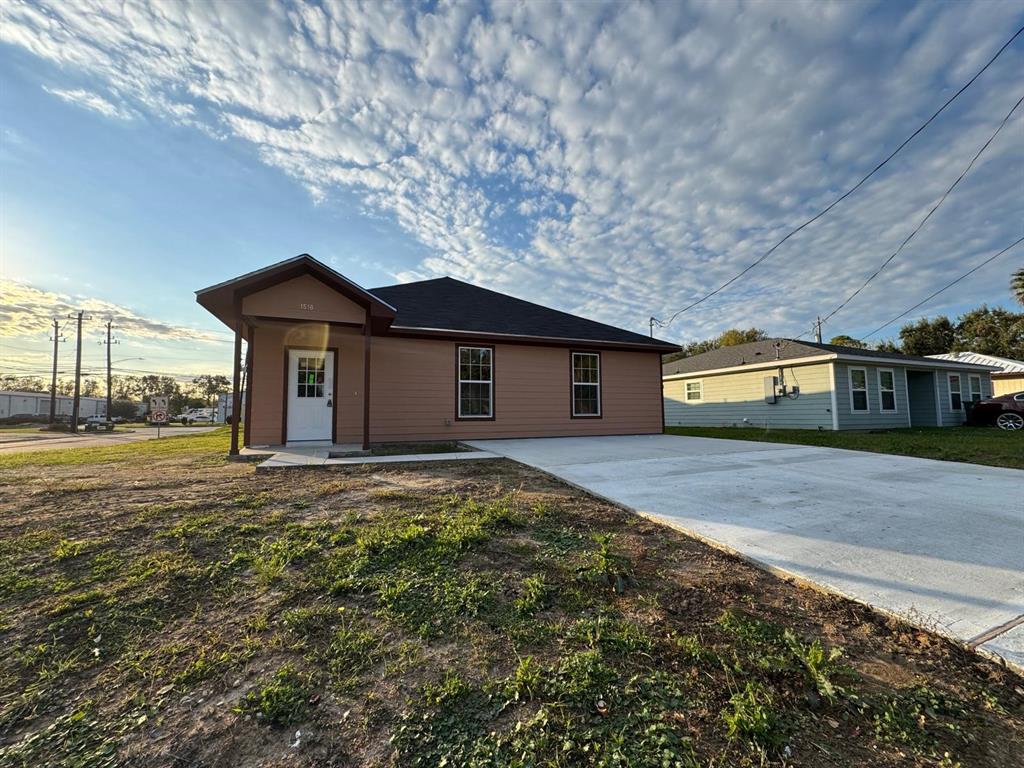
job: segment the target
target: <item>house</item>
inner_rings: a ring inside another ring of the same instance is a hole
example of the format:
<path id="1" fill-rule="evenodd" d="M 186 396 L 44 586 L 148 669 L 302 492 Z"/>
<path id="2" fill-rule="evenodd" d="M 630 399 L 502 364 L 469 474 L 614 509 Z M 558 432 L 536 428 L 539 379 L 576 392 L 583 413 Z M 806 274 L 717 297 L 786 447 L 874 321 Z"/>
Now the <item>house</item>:
<path id="1" fill-rule="evenodd" d="M 306 254 L 196 292 L 199 303 L 235 332 L 234 410 L 237 414 L 242 338 L 248 342 L 247 387 L 243 442 L 247 446 L 330 443 L 354 444 L 450 439 L 658 433 L 662 432 L 661 355 L 680 347 L 446 277 L 367 290 Z M 233 421 L 232 452 L 238 452 L 237 423 Z"/>
<path id="2" fill-rule="evenodd" d="M 992 396 L 991 366 L 779 338 L 727 347 L 664 364 L 663 375 L 666 425 L 673 426 L 750 426 L 831 430 L 852 430 L 961 425 L 965 419 L 965 402 Z"/>
<path id="3" fill-rule="evenodd" d="M 996 369 L 991 372 L 993 396 L 1024 392 L 1024 361 L 971 352 L 960 352 L 929 356 L 937 359 L 948 360 L 990 366 Z"/>

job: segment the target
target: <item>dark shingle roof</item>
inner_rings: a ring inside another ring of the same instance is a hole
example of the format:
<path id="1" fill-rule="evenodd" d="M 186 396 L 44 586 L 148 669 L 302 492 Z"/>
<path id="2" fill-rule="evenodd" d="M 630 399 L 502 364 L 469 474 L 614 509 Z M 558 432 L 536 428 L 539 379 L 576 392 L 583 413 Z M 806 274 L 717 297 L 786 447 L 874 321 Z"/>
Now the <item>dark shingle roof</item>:
<path id="1" fill-rule="evenodd" d="M 947 361 L 938 361 L 933 358 L 906 355 L 901 353 L 857 348 L 822 343 L 776 338 L 721 348 L 697 355 L 663 364 L 663 375 L 698 372 L 738 366 L 789 360 L 833 354 L 880 359 L 890 359 L 895 363 L 922 363 L 932 367 Z M 972 367 L 966 364 L 960 364 L 964 367 Z"/>
<path id="2" fill-rule="evenodd" d="M 678 350 L 678 346 L 629 331 L 556 310 L 450 278 L 443 278 L 370 289 L 370 293 L 396 308 L 397 315 L 391 327 L 498 334 L 649 346 L 664 351 Z"/>

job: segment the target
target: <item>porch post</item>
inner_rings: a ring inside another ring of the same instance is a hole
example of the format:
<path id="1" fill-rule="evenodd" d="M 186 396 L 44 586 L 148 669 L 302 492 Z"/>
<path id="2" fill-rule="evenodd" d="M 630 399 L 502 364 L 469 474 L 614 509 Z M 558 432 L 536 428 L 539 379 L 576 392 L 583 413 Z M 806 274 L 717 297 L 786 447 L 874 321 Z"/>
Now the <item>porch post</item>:
<path id="1" fill-rule="evenodd" d="M 230 455 L 235 456 L 239 455 L 238 437 L 241 406 L 240 395 L 242 323 L 239 300 L 236 298 L 236 323 L 233 349 L 232 406 Z"/>
<path id="2" fill-rule="evenodd" d="M 367 307 L 365 316 L 364 329 L 364 376 L 363 399 L 363 437 L 362 446 L 363 450 L 369 450 L 370 442 L 370 386 L 371 378 L 370 374 L 371 354 L 371 318 L 370 309 Z"/>

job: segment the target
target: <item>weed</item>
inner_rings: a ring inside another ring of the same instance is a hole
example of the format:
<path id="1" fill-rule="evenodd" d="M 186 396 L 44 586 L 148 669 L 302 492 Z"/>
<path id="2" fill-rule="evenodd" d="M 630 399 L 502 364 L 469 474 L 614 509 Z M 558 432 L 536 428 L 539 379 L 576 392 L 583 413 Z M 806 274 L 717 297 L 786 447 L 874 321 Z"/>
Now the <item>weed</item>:
<path id="1" fill-rule="evenodd" d="M 600 648 L 608 652 L 628 654 L 641 653 L 649 653 L 653 646 L 653 639 L 636 624 L 602 611 L 594 617 L 579 619 L 572 624 L 567 633 L 567 637 L 584 643 L 591 648 Z"/>
<path id="2" fill-rule="evenodd" d="M 515 600 L 514 605 L 518 613 L 525 616 L 532 615 L 547 605 L 550 589 L 543 574 L 536 574 L 526 577 L 523 581 L 523 590 L 521 596 Z"/>
<path id="3" fill-rule="evenodd" d="M 330 676 L 336 681 L 350 680 L 353 675 L 378 659 L 381 642 L 379 638 L 363 627 L 354 619 L 342 620 L 341 624 L 334 632 L 324 655 Z"/>
<path id="4" fill-rule="evenodd" d="M 286 663 L 268 680 L 242 698 L 235 711 L 241 714 L 249 714 L 268 724 L 279 726 L 285 726 L 301 722 L 307 717 L 311 692 L 311 675 L 298 673 L 292 665 Z"/>
<path id="5" fill-rule="evenodd" d="M 830 702 L 834 702 L 845 691 L 835 683 L 833 678 L 841 674 L 847 674 L 851 671 L 844 665 L 837 663 L 843 654 L 841 649 L 835 648 L 826 650 L 817 637 L 809 644 L 802 643 L 790 629 L 784 631 L 784 640 L 793 655 L 802 665 L 809 679 L 819 693 Z"/>
<path id="6" fill-rule="evenodd" d="M 427 705 L 438 706 L 449 704 L 463 697 L 473 689 L 456 672 L 447 672 L 442 680 L 438 683 L 425 683 L 421 688 L 422 699 Z"/>
<path id="7" fill-rule="evenodd" d="M 938 758 L 940 751 L 938 736 L 942 734 L 956 736 L 966 741 L 956 720 L 963 718 L 967 714 L 962 705 L 941 693 L 926 686 L 920 685 L 909 690 L 884 698 L 873 715 L 875 735 L 880 741 L 906 746 L 920 754 Z"/>
<path id="8" fill-rule="evenodd" d="M 727 725 L 727 735 L 731 738 L 743 738 L 763 747 L 777 749 L 784 741 L 784 734 L 781 729 L 779 713 L 775 710 L 772 696 L 768 689 L 756 682 L 749 681 L 743 691 L 737 692 L 730 698 L 729 707 L 721 713 Z"/>
<path id="9" fill-rule="evenodd" d="M 54 550 L 54 556 L 57 561 L 62 561 L 74 558 L 80 555 L 86 548 L 89 542 L 83 541 L 78 541 L 65 539 L 61 539 L 56 546 Z"/>
<path id="10" fill-rule="evenodd" d="M 511 676 L 504 682 L 503 689 L 506 696 L 513 701 L 528 701 L 533 699 L 541 690 L 542 683 L 544 679 L 544 670 L 530 655 L 521 659 Z"/>
<path id="11" fill-rule="evenodd" d="M 271 495 L 265 491 L 260 492 L 241 494 L 233 498 L 233 504 L 244 509 L 251 510 L 256 510 L 264 507 L 270 503 L 272 499 Z"/>

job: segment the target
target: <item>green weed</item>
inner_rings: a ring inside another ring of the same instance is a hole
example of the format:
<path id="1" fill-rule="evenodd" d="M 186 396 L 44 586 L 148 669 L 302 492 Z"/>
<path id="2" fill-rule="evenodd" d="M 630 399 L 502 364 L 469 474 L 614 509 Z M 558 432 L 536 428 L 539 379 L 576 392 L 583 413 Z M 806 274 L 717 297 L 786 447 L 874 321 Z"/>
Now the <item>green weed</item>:
<path id="1" fill-rule="evenodd" d="M 311 685 L 311 675 L 299 673 L 291 664 L 285 664 L 268 680 L 242 698 L 236 710 L 238 713 L 251 715 L 265 723 L 277 726 L 286 726 L 301 722 L 307 718 L 309 710 L 309 700 L 312 692 Z"/>
<path id="2" fill-rule="evenodd" d="M 727 726 L 727 735 L 731 738 L 741 738 L 767 748 L 776 749 L 783 743 L 785 736 L 781 728 L 780 715 L 774 707 L 773 697 L 769 691 L 759 683 L 751 681 L 747 683 L 743 691 L 737 692 L 730 698 L 729 707 L 721 712 Z"/>

